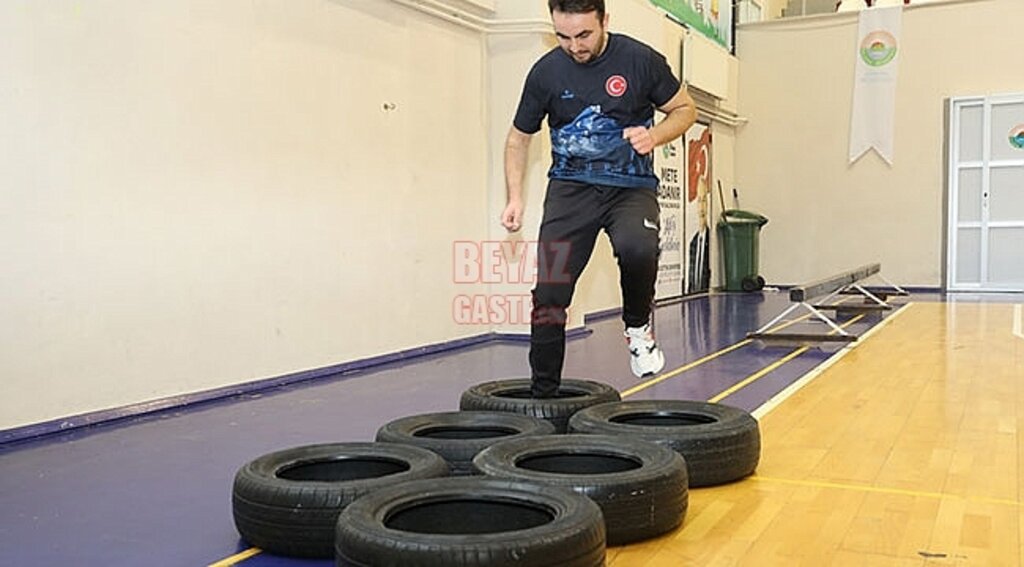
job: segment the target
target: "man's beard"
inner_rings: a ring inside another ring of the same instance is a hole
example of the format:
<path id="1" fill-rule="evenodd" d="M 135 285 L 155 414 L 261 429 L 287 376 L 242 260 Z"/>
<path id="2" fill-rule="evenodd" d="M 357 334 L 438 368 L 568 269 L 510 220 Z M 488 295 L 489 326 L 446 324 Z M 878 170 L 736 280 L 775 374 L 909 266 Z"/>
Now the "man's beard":
<path id="1" fill-rule="evenodd" d="M 607 41 L 607 37 L 603 32 L 601 42 L 597 45 L 593 51 L 588 51 L 583 54 L 573 54 L 570 50 L 566 49 L 566 51 L 575 62 L 579 64 L 586 64 L 591 62 L 601 55 L 605 48 Z"/>

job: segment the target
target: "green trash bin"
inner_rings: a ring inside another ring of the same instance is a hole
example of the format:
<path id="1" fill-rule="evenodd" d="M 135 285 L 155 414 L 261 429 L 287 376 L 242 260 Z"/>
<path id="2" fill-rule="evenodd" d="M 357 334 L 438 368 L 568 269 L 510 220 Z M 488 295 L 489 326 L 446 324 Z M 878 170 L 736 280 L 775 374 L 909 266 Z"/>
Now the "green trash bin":
<path id="1" fill-rule="evenodd" d="M 755 291 L 764 288 L 765 280 L 758 274 L 759 235 L 761 228 L 769 221 L 766 217 L 753 212 L 736 209 L 724 210 L 717 225 L 720 248 L 724 263 L 724 290 L 729 291 Z"/>

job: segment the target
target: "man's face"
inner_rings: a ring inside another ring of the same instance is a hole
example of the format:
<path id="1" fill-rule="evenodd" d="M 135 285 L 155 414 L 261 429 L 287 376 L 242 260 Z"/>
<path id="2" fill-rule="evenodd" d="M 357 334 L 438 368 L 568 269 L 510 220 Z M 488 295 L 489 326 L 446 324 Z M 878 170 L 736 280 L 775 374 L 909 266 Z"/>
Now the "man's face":
<path id="1" fill-rule="evenodd" d="M 601 54 L 605 48 L 606 40 L 605 28 L 608 20 L 608 13 L 604 15 L 603 21 L 599 19 L 596 11 L 585 13 L 566 13 L 554 9 L 551 14 L 556 36 L 561 47 L 577 63 L 582 64 L 590 62 Z"/>

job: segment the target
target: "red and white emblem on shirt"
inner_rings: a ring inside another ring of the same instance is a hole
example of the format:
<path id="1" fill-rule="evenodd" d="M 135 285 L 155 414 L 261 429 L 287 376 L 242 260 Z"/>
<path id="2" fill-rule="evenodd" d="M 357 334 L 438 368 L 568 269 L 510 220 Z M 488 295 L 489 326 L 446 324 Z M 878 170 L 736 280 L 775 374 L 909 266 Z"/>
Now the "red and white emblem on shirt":
<path id="1" fill-rule="evenodd" d="M 607 79 L 605 86 L 607 94 L 613 97 L 621 97 L 627 90 L 628 84 L 624 76 L 618 75 L 613 75 Z"/>

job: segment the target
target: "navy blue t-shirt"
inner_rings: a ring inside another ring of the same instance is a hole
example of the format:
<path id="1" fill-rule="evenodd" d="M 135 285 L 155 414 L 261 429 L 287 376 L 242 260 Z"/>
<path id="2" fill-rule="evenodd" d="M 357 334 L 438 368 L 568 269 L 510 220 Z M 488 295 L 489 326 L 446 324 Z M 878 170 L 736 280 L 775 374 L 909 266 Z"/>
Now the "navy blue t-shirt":
<path id="1" fill-rule="evenodd" d="M 638 155 L 623 135 L 624 128 L 634 126 L 653 126 L 654 109 L 666 103 L 679 91 L 680 85 L 663 56 L 648 46 L 625 35 L 609 34 L 606 48 L 598 58 L 585 64 L 578 64 L 558 46 L 536 62 L 527 76 L 513 125 L 526 134 L 538 132 L 546 115 L 551 130 L 552 164 L 548 174 L 550 178 L 613 186 L 657 188 L 658 182 L 653 166 L 653 154 Z"/>

